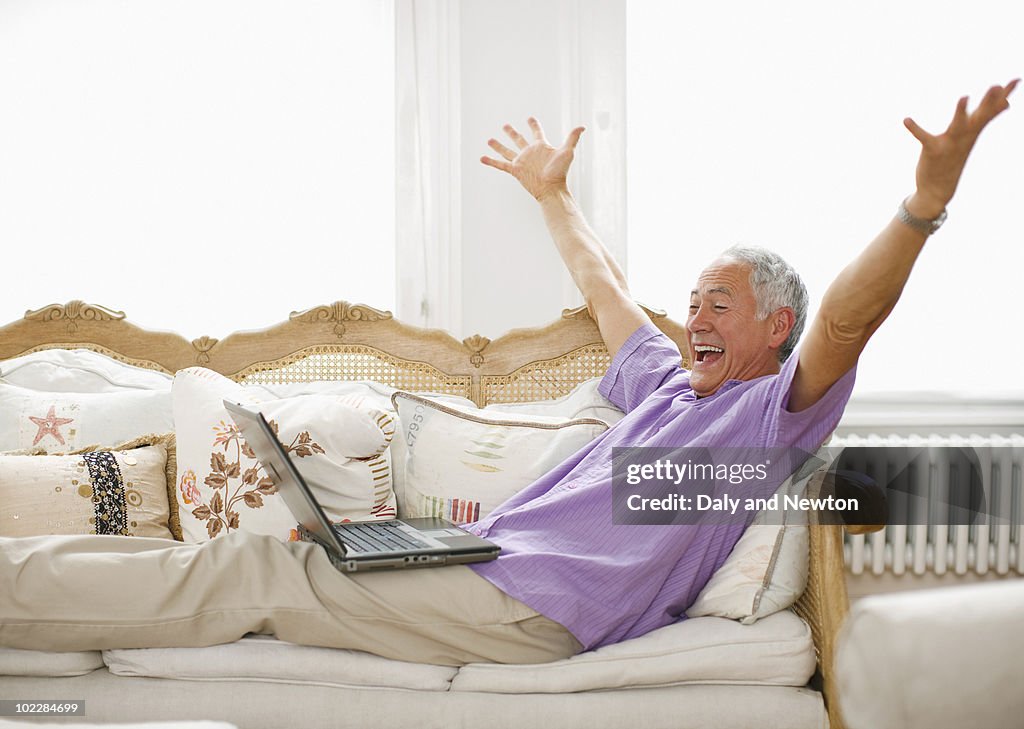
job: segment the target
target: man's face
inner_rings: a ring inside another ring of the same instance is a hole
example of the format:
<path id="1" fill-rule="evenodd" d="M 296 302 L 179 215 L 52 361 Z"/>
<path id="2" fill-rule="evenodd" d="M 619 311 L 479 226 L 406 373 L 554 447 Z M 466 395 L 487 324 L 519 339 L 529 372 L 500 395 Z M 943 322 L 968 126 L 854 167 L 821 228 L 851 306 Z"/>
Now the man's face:
<path id="1" fill-rule="evenodd" d="M 691 295 L 687 323 L 689 354 L 692 365 L 690 383 L 695 393 L 701 398 L 715 393 L 728 379 L 747 380 L 779 372 L 777 351 L 785 337 L 780 338 L 778 317 L 770 316 L 761 322 L 756 318 L 757 306 L 750 280 L 750 269 L 747 264 L 724 258 L 715 261 L 702 272 Z"/>

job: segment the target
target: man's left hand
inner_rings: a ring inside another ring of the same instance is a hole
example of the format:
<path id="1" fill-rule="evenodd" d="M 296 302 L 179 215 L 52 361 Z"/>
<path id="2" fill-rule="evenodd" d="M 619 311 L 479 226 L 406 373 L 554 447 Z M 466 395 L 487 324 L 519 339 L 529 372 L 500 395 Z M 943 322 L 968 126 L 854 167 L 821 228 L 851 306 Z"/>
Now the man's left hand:
<path id="1" fill-rule="evenodd" d="M 1004 86 L 996 85 L 989 89 L 976 109 L 968 114 L 966 96 L 959 100 L 952 121 L 944 132 L 938 135 L 932 135 L 925 131 L 910 117 L 903 120 L 906 127 L 923 146 L 916 171 L 917 192 L 907 201 L 907 208 L 915 216 L 930 219 L 938 216 L 952 198 L 968 157 L 980 133 L 991 120 L 1009 107 L 1008 98 L 1021 79 L 1015 79 Z"/>

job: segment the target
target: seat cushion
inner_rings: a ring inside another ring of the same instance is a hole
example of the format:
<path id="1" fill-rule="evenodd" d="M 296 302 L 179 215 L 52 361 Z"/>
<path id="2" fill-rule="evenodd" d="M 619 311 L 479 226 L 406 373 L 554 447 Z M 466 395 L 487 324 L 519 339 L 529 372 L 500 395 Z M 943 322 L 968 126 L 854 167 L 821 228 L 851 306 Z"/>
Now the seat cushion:
<path id="1" fill-rule="evenodd" d="M 346 687 L 389 687 L 428 691 L 447 691 L 457 668 L 397 661 L 361 652 L 298 645 L 277 640 L 271 637 L 251 635 L 233 643 L 200 648 L 164 648 L 103 650 L 103 659 L 111 673 L 119 675 L 195 680 L 249 680 Z"/>
<path id="2" fill-rule="evenodd" d="M 237 729 L 237 725 L 216 721 L 186 721 L 130 723 L 132 724 L 119 723 L 115 725 L 88 723 L 68 723 L 64 722 L 39 724 L 35 722 L 9 721 L 0 719 L 0 729 Z"/>
<path id="3" fill-rule="evenodd" d="M 0 647 L 0 675 L 37 676 L 74 676 L 86 674 L 104 665 L 100 651 L 62 652 L 47 652 Z"/>
<path id="4" fill-rule="evenodd" d="M 653 631 L 643 636 L 548 664 L 524 665 L 474 664 L 462 667 L 452 683 L 452 690 L 506 693 L 550 693 L 677 685 L 692 683 L 733 683 L 796 686 L 804 686 L 815 669 L 815 656 L 810 630 L 804 622 L 790 611 L 781 611 L 750 625 L 715 617 L 694 618 Z"/>
<path id="5" fill-rule="evenodd" d="M 551 693 L 703 683 L 734 683 L 791 686 L 804 686 L 814 670 L 815 658 L 810 632 L 805 623 L 790 611 L 782 611 L 750 625 L 713 617 L 691 619 L 662 628 L 641 637 L 551 663 L 523 665 L 471 664 L 460 669 L 390 660 L 362 652 L 300 646 L 263 636 L 248 636 L 234 643 L 203 648 L 177 648 L 105 650 L 102 657 L 112 674 L 200 680 L 258 680 L 332 686 L 399 688 L 432 691 L 466 691 L 500 693 Z"/>

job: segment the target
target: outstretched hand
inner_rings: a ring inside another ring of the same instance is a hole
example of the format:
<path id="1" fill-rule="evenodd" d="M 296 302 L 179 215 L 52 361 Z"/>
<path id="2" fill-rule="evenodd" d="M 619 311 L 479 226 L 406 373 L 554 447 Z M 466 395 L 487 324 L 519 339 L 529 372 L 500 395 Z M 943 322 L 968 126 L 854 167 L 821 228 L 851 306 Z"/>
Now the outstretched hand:
<path id="1" fill-rule="evenodd" d="M 939 214 L 953 196 L 967 159 L 980 133 L 991 120 L 1009 107 L 1008 98 L 1021 79 L 1016 79 L 1004 86 L 995 85 L 989 89 L 976 109 L 968 114 L 966 96 L 959 99 L 952 121 L 944 132 L 935 136 L 925 131 L 911 118 L 904 119 L 904 125 L 923 146 L 916 171 L 917 191 L 915 195 L 916 210 L 911 212 L 930 218 Z"/>
<path id="2" fill-rule="evenodd" d="M 532 116 L 527 121 L 534 135 L 534 141 L 530 142 L 509 123 L 503 129 L 519 150 L 517 153 L 494 138 L 488 140 L 488 145 L 504 159 L 497 159 L 484 156 L 479 160 L 484 164 L 508 173 L 517 179 L 527 191 L 539 201 L 551 194 L 567 190 L 566 178 L 574 156 L 574 150 L 585 128 L 579 126 L 571 131 L 562 145 L 556 148 L 547 141 L 540 123 Z"/>

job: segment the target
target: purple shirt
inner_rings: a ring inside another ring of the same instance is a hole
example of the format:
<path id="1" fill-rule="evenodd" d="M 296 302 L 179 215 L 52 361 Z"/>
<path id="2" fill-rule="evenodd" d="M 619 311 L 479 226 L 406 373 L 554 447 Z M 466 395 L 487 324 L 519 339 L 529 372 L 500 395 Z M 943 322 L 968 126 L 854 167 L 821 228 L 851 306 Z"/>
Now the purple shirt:
<path id="1" fill-rule="evenodd" d="M 855 367 L 838 380 L 816 404 L 796 414 L 785 409 L 797 361 L 796 353 L 783 364 L 780 373 L 747 381 L 729 380 L 712 396 L 698 399 L 689 384 L 689 372 L 680 366 L 680 354 L 674 343 L 651 323 L 635 331 L 617 353 L 598 390 L 628 415 L 623 420 L 470 528 L 502 546 L 498 560 L 471 565 L 476 572 L 506 593 L 567 628 L 587 650 L 638 636 L 681 619 L 716 569 L 722 565 L 747 525 L 741 520 L 665 526 L 612 524 L 612 448 L 631 446 L 792 447 L 813 453 L 836 427 L 854 385 Z"/>

